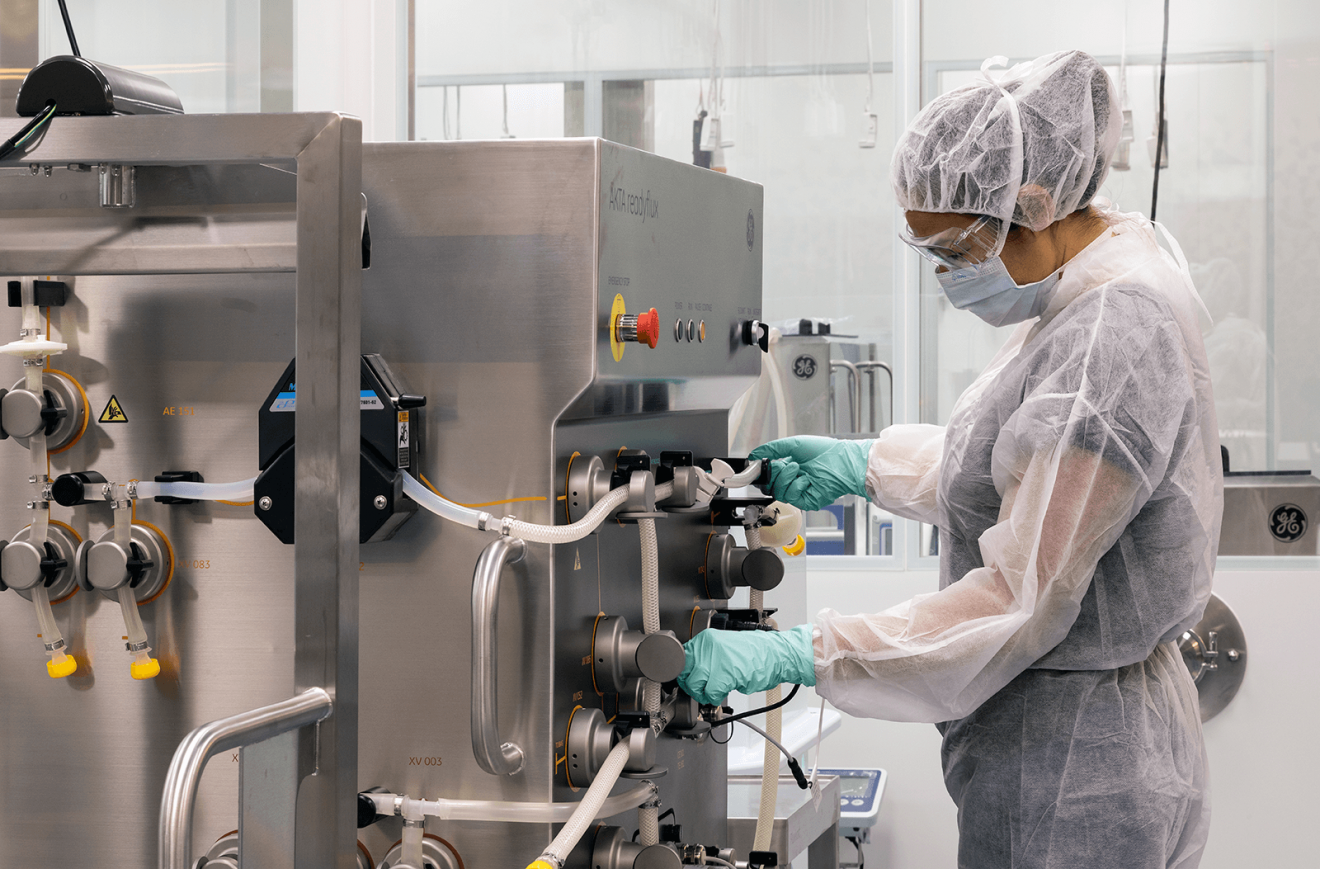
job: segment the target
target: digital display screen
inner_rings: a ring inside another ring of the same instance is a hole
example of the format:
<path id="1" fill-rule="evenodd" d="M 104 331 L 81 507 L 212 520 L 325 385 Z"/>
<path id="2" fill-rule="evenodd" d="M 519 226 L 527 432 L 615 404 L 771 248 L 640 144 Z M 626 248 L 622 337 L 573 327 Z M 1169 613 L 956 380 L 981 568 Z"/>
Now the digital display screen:
<path id="1" fill-rule="evenodd" d="M 854 777 L 844 777 L 840 779 L 841 795 L 851 797 L 863 797 L 867 792 L 870 782 L 870 778 Z"/>

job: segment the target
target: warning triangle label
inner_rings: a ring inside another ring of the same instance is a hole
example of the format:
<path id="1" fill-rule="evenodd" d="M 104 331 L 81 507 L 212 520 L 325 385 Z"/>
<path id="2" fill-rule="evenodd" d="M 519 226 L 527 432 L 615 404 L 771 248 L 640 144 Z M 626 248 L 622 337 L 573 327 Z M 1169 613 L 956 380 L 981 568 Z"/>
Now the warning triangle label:
<path id="1" fill-rule="evenodd" d="M 112 395 L 97 421 L 101 423 L 127 423 L 128 419 L 123 409 L 116 396 Z"/>

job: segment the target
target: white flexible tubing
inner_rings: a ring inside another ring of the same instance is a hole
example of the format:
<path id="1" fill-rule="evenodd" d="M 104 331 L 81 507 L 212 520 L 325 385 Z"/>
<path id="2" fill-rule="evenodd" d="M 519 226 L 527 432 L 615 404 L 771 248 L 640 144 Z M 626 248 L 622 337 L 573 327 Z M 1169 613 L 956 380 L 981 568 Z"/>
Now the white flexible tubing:
<path id="1" fill-rule="evenodd" d="M 754 842 L 754 850 L 768 850 L 771 844 L 778 791 L 778 778 L 781 754 L 777 747 L 769 740 L 765 740 L 760 802 Z M 774 709 L 766 713 L 766 730 L 774 740 L 780 741 L 782 736 L 782 709 Z M 781 700 L 782 691 L 780 686 L 776 686 L 765 693 L 765 705 L 773 705 Z"/>
<path id="2" fill-rule="evenodd" d="M 658 806 L 643 806 L 638 809 L 639 827 L 639 844 L 645 847 L 658 844 L 659 840 Z"/>
<path id="3" fill-rule="evenodd" d="M 402 829 L 402 839 L 400 857 L 400 863 L 420 869 L 424 866 L 423 839 L 424 835 L 424 824 L 416 822 L 405 822 Z"/>
<path id="4" fill-rule="evenodd" d="M 533 542 L 561 544 L 577 541 L 587 536 L 596 530 L 610 514 L 627 500 L 628 490 L 625 486 L 612 490 L 604 497 L 578 522 L 562 526 L 546 526 L 514 519 L 508 522 L 508 534 Z M 657 498 L 660 491 L 657 487 Z"/>
<path id="5" fill-rule="evenodd" d="M 199 500 L 222 501 L 251 501 L 254 497 L 255 477 L 242 481 L 223 483 L 168 482 L 141 481 L 136 484 L 137 499 L 146 499 L 162 496 Z"/>
<path id="6" fill-rule="evenodd" d="M 445 519 L 472 528 L 477 528 L 482 517 L 488 515 L 479 510 L 461 506 L 437 495 L 408 473 L 403 476 L 403 493 L 425 508 Z"/>
<path id="7" fill-rule="evenodd" d="M 32 600 L 35 606 L 42 640 L 44 644 L 58 646 L 53 650 L 46 650 L 51 662 L 55 665 L 61 665 L 67 657 L 64 651 L 63 637 L 54 618 L 49 596 L 49 591 L 42 581 L 32 588 Z"/>
<path id="8" fill-rule="evenodd" d="M 658 544 L 654 519 L 640 519 L 638 523 L 642 564 L 642 598 L 643 630 L 646 635 L 660 631 L 659 575 Z M 643 708 L 650 715 L 653 727 L 660 725 L 657 717 L 661 707 L 661 689 L 659 684 L 649 679 L 643 679 Z"/>
<path id="9" fill-rule="evenodd" d="M 767 739 L 764 744 L 763 769 L 759 809 L 754 838 L 754 850 L 768 850 L 772 834 L 778 791 L 778 778 L 780 759 L 780 751 Z M 766 730 L 774 740 L 782 740 L 782 716 L 780 708 L 766 712 Z M 745 530 L 749 550 L 761 548 L 760 528 L 750 527 Z M 756 589 L 749 589 L 749 607 L 760 611 L 764 605 L 763 592 Z M 782 693 L 781 687 L 777 686 L 766 692 L 765 705 L 769 706 L 779 702 Z"/>
<path id="10" fill-rule="evenodd" d="M 581 802 L 520 802 L 465 800 L 418 800 L 405 797 L 401 810 L 405 816 L 427 816 L 444 820 L 501 822 L 506 823 L 565 823 L 581 807 Z M 605 800 L 597 813 L 597 817 L 608 817 L 637 808 L 656 794 L 655 786 L 648 782 Z M 395 794 L 370 794 L 379 815 L 394 815 Z"/>
<path id="11" fill-rule="evenodd" d="M 135 592 L 126 582 L 116 590 L 118 600 L 126 629 L 128 644 L 147 643 L 147 636 L 139 612 Z M 134 654 L 134 658 L 140 660 L 149 658 L 149 654 L 145 651 Z"/>
<path id="12" fill-rule="evenodd" d="M 617 781 L 629 756 L 628 742 L 624 741 L 617 744 L 608 755 L 573 815 L 539 858 L 548 862 L 553 866 L 562 866 L 566 856 L 574 848 L 599 812 L 613 786 Z"/>

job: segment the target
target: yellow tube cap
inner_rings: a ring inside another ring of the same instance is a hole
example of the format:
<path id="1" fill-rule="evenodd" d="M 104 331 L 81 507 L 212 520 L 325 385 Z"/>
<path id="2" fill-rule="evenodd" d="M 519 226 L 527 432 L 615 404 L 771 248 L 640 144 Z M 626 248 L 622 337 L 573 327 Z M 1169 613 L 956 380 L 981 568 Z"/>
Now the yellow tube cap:
<path id="1" fill-rule="evenodd" d="M 154 658 L 151 658 L 146 661 L 135 661 L 131 663 L 131 675 L 134 680 L 145 680 L 154 678 L 159 674 L 161 669 L 158 660 Z"/>
<path id="2" fill-rule="evenodd" d="M 782 547 L 783 551 L 790 556 L 796 556 L 802 554 L 806 547 L 806 542 L 801 535 L 797 535 L 792 543 Z"/>
<path id="3" fill-rule="evenodd" d="M 556 869 L 550 863 L 544 860 L 539 859 L 528 865 L 527 869 Z"/>
<path id="4" fill-rule="evenodd" d="M 48 660 L 46 664 L 49 676 L 54 679 L 64 678 L 74 673 L 77 668 L 77 663 L 74 657 L 67 655 L 58 663 L 54 660 Z"/>

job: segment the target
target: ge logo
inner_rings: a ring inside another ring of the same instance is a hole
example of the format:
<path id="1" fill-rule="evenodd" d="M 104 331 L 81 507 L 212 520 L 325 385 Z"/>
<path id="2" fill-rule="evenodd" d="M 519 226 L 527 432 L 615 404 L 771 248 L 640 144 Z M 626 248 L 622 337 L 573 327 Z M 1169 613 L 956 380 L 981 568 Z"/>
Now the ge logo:
<path id="1" fill-rule="evenodd" d="M 1305 535 L 1308 525 L 1308 520 L 1306 514 L 1300 507 L 1290 504 L 1284 504 L 1277 507 L 1273 512 L 1270 518 L 1270 532 L 1278 540 L 1284 542 L 1295 542 Z"/>
<path id="2" fill-rule="evenodd" d="M 746 237 L 746 242 L 749 250 L 753 250 L 755 239 L 755 221 L 753 212 L 750 209 L 747 216 Z"/>
<path id="3" fill-rule="evenodd" d="M 807 355 L 802 355 L 795 359 L 793 365 L 793 372 L 795 376 L 801 379 L 810 379 L 816 374 L 818 365 L 814 357 Z"/>

